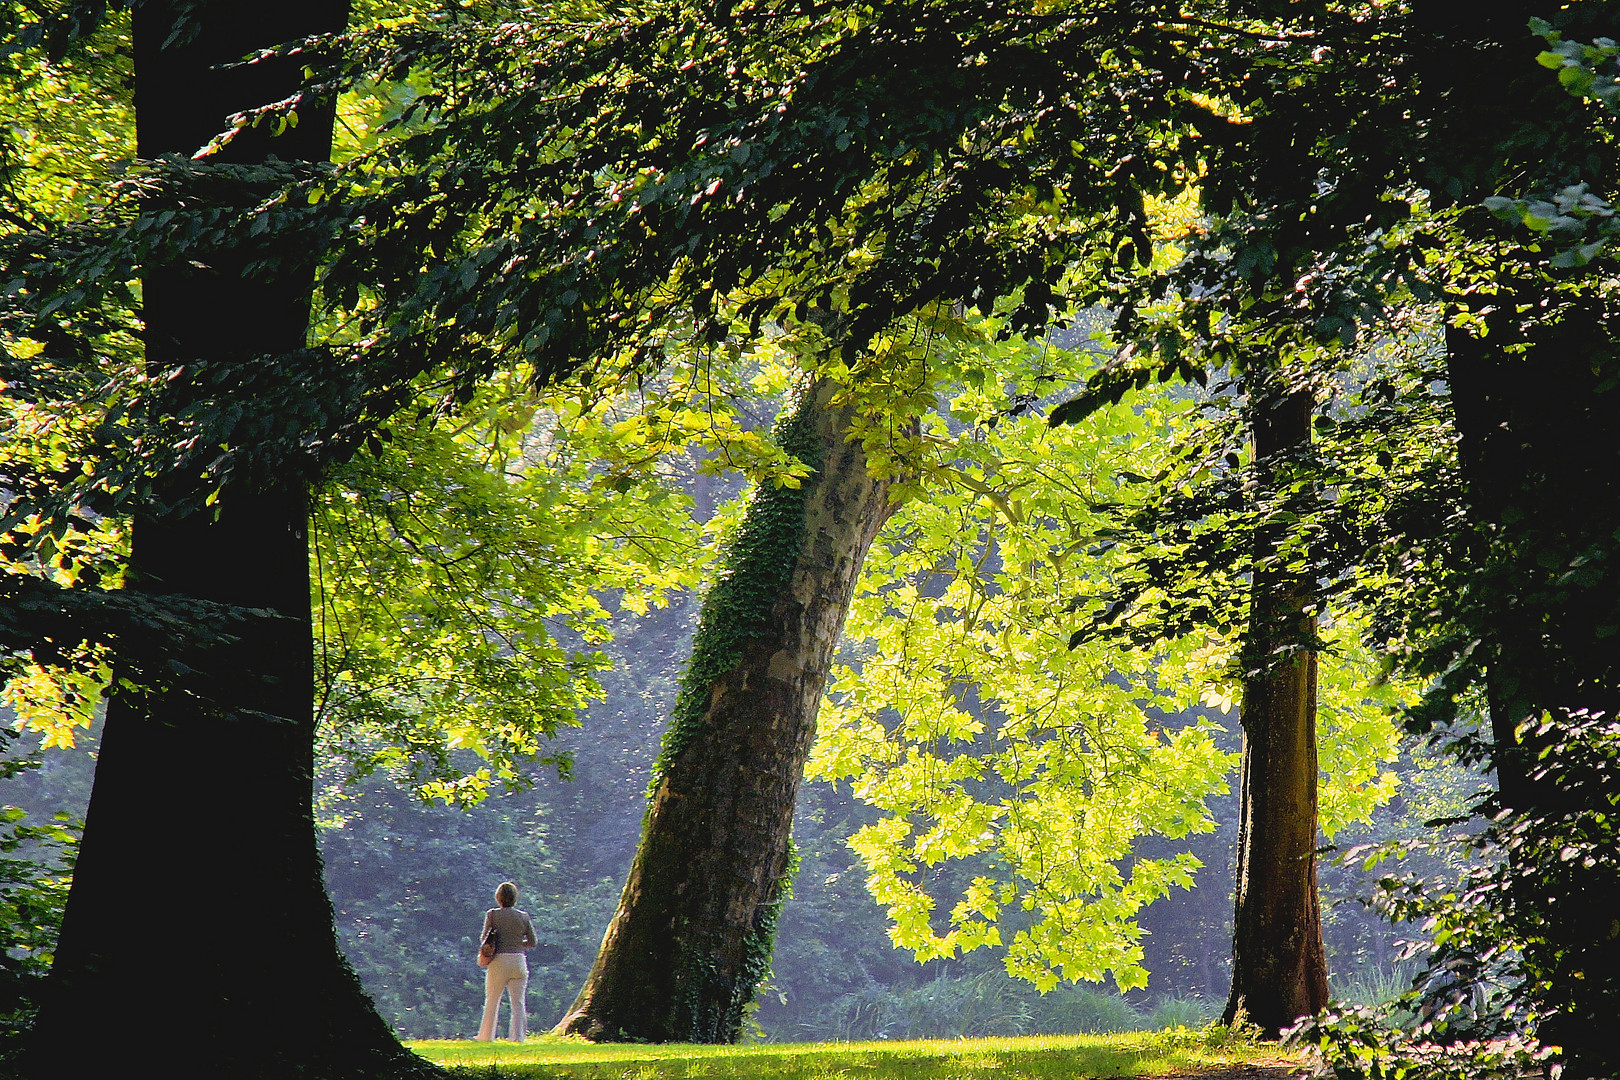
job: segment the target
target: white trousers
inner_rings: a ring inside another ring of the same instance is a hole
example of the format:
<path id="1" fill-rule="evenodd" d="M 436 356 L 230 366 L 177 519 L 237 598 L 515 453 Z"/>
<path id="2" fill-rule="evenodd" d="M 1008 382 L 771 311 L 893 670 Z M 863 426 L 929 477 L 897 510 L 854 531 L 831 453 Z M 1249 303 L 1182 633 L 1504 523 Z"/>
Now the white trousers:
<path id="1" fill-rule="evenodd" d="M 481 1041 L 490 1041 L 493 1037 L 501 998 L 504 991 L 510 999 L 510 1039 L 521 1044 L 526 1038 L 526 1008 L 525 1001 L 528 978 L 528 970 L 525 956 L 522 952 L 496 954 L 486 972 L 486 997 L 482 1020 L 477 1039 Z"/>

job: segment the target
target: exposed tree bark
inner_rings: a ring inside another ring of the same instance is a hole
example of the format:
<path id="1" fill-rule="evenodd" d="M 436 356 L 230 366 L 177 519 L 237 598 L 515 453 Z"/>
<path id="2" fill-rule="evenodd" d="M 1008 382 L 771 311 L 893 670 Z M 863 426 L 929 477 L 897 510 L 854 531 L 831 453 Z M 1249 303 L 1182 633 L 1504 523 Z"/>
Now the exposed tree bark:
<path id="1" fill-rule="evenodd" d="M 790 834 L 795 797 L 814 732 L 822 693 L 862 562 L 881 525 L 892 512 L 888 481 L 871 477 L 861 444 L 846 439 L 854 407 L 830 404 L 839 386 L 823 378 L 812 385 L 783 431 L 784 443 L 816 470 L 799 491 L 766 489 L 755 494 L 726 576 L 705 599 L 698 635 L 655 780 L 640 847 L 595 964 L 575 1004 L 554 1030 L 598 1040 L 733 1042 L 768 964 L 775 922 L 793 871 Z"/>
<path id="2" fill-rule="evenodd" d="M 1243 728 L 1240 824 L 1236 867 L 1232 987 L 1223 1020 L 1230 1024 L 1242 1013 L 1271 1038 L 1299 1018 L 1324 1008 L 1329 997 L 1316 874 L 1318 757 L 1316 745 L 1317 665 L 1311 581 L 1275 565 L 1276 550 L 1285 533 L 1272 524 L 1258 531 L 1241 721 Z M 1314 398 L 1306 389 L 1255 402 L 1253 444 L 1261 487 L 1275 487 L 1282 460 L 1308 446 Z"/>
<path id="3" fill-rule="evenodd" d="M 306 478 L 284 476 L 227 485 L 214 508 L 185 512 L 163 494 L 134 522 L 128 588 L 256 610 L 208 648 L 202 669 L 176 673 L 176 687 L 117 694 L 111 699 L 83 839 L 60 942 L 27 1066 L 31 1075 L 104 1077 L 127 1071 L 129 1055 L 161 1041 L 160 1071 L 245 1078 L 402 1076 L 436 1071 L 403 1049 L 375 1011 L 337 947 L 311 816 L 313 729 Z M 139 153 L 190 155 L 222 129 L 230 112 L 292 95 L 302 79 L 299 60 L 220 68 L 257 48 L 344 27 L 347 0 L 284 0 L 279 4 L 174 3 L 139 4 L 134 21 Z M 244 269 L 260 251 L 237 245 L 212 258 L 143 268 L 143 316 L 148 370 L 178 372 L 160 390 L 163 414 L 226 405 L 253 411 L 254 400 L 210 401 L 206 367 L 224 362 L 268 365 L 305 345 L 314 263 L 283 263 L 273 279 L 250 280 Z M 217 161 L 324 160 L 330 154 L 331 109 L 305 108 L 297 127 L 272 140 L 267 127 L 245 133 Z M 197 478 L 179 478 L 176 495 Z"/>

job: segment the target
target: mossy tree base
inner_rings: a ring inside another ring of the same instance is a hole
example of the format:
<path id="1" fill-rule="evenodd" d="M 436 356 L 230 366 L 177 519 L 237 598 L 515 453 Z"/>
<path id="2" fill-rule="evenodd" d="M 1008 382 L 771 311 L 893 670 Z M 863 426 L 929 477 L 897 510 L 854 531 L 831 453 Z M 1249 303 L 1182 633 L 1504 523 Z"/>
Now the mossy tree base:
<path id="1" fill-rule="evenodd" d="M 733 1043 L 768 964 L 774 925 L 790 877 L 792 813 L 828 672 L 865 554 L 891 511 L 889 482 L 871 477 L 862 445 L 846 441 L 854 407 L 831 404 L 839 386 L 824 378 L 808 388 L 794 417 L 781 430 L 784 443 L 817 471 L 798 489 L 766 489 L 755 494 L 724 579 L 706 597 L 693 657 L 683 683 L 644 824 L 641 844 L 594 966 L 574 1006 L 553 1030 L 602 1041 Z"/>

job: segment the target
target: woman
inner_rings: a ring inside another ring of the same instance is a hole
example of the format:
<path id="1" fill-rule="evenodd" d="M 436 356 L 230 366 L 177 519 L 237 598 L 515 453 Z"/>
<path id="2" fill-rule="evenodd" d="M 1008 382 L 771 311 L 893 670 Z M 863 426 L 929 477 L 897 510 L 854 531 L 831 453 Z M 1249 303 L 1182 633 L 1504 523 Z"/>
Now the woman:
<path id="1" fill-rule="evenodd" d="M 526 1009 L 525 1000 L 528 972 L 524 951 L 534 946 L 537 940 L 530 915 L 514 906 L 517 898 L 517 887 L 512 882 L 503 882 L 497 888 L 495 898 L 499 906 L 487 912 L 479 941 L 494 927 L 497 939 L 496 954 L 486 970 L 486 999 L 481 1026 L 476 1039 L 489 1042 L 493 1037 L 501 997 L 504 990 L 511 1000 L 510 1039 L 521 1044 L 526 1038 Z"/>

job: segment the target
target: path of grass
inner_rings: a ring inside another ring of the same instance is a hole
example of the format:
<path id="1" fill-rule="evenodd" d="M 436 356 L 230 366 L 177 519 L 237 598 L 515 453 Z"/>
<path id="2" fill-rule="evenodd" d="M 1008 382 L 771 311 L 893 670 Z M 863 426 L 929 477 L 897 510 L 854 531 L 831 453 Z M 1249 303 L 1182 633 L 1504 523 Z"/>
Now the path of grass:
<path id="1" fill-rule="evenodd" d="M 542 1037 L 524 1044 L 426 1041 L 408 1043 L 419 1053 L 465 1077 L 482 1076 L 511 1080 L 982 1080 L 1078 1080 L 1105 1077 L 1281 1078 L 1292 1074 L 1299 1062 L 1271 1047 L 1233 1040 L 1221 1027 L 1196 1032 L 1185 1030 L 1104 1036 L 1064 1036 L 852 1043 L 755 1044 L 738 1046 L 599 1044 Z"/>

